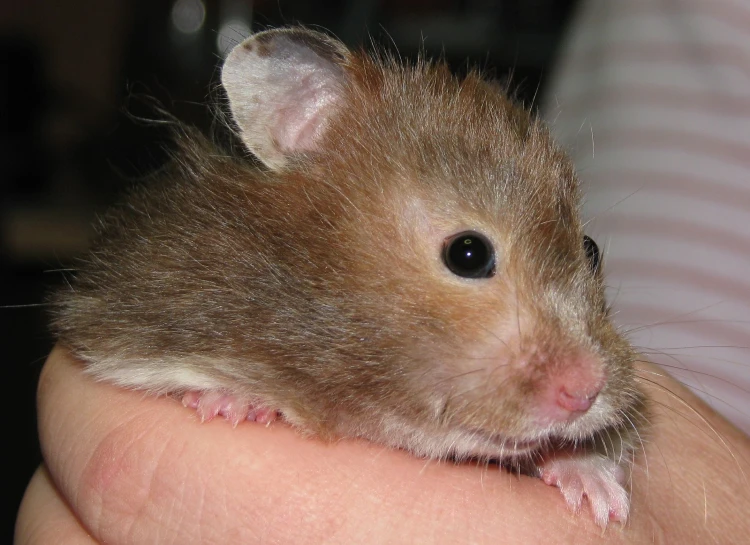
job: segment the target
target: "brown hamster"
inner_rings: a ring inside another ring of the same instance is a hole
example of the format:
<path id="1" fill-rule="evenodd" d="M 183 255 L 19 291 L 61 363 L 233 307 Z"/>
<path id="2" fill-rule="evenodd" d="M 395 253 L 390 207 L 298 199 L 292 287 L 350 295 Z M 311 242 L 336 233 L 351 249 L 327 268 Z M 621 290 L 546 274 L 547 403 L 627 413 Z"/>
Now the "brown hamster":
<path id="1" fill-rule="evenodd" d="M 643 418 L 644 401 L 633 374 L 634 351 L 609 321 L 597 246 L 584 235 L 578 213 L 579 195 L 574 168 L 539 121 L 511 102 L 498 86 L 473 73 L 459 80 L 440 63 L 402 64 L 385 55 L 356 54 L 328 36 L 301 28 L 260 32 L 237 46 L 224 63 L 222 79 L 234 123 L 245 146 L 264 165 L 227 153 L 185 128 L 176 163 L 160 182 L 137 191 L 100 221 L 98 238 L 70 285 L 54 299 L 54 330 L 94 377 L 120 385 L 160 393 L 178 393 L 207 419 L 219 413 L 231 419 L 271 420 L 278 415 L 298 429 L 325 438 L 357 436 L 433 458 L 497 460 L 518 466 L 561 488 L 569 505 L 577 510 L 586 496 L 599 525 L 628 518 L 628 496 L 623 485 Z"/>

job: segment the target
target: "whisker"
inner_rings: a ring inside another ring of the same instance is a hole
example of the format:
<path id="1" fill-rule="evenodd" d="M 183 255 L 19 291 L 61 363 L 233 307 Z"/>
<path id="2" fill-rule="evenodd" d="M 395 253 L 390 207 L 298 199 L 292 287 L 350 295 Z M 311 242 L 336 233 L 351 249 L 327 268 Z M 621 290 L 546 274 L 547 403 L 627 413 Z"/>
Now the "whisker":
<path id="1" fill-rule="evenodd" d="M 728 443 L 726 439 L 710 422 L 707 418 L 676 393 L 669 388 L 655 381 L 637 374 L 637 379 L 660 389 L 686 408 L 704 424 L 705 424 L 715 437 L 719 440 L 733 460 L 740 471 L 745 481 L 747 478 L 743 469 L 736 455 Z M 686 415 L 663 403 L 655 402 L 660 406 L 671 411 L 670 412 L 681 417 L 684 421 L 689 423 L 706 435 L 710 435 L 705 430 L 689 419 Z M 656 375 L 663 378 L 665 375 Z"/>
<path id="2" fill-rule="evenodd" d="M 663 325 L 668 325 L 675 322 L 679 318 L 693 315 L 715 307 L 723 303 L 723 301 L 719 301 L 693 310 L 679 313 L 654 322 L 631 327 L 622 327 L 622 328 L 627 336 L 635 332 L 645 329 L 649 329 Z"/>
<path id="3" fill-rule="evenodd" d="M 0 305 L 0 310 L 5 309 L 14 309 L 31 308 L 35 308 L 51 306 L 50 303 L 45 302 L 43 303 L 38 303 L 18 304 L 4 305 Z"/>
<path id="4" fill-rule="evenodd" d="M 750 394 L 750 390 L 744 388 L 738 384 L 722 377 L 709 373 L 692 369 L 660 363 L 659 365 L 668 369 L 683 371 L 709 378 L 714 379 L 725 384 L 730 385 L 746 393 Z M 704 395 L 724 404 L 729 407 L 739 411 L 740 409 L 723 400 L 707 391 L 706 387 L 702 385 L 700 388 L 684 382 L 679 377 L 672 374 L 670 376 L 686 387 L 694 391 L 699 392 Z M 644 360 L 635 360 L 637 361 L 644 362 Z"/>

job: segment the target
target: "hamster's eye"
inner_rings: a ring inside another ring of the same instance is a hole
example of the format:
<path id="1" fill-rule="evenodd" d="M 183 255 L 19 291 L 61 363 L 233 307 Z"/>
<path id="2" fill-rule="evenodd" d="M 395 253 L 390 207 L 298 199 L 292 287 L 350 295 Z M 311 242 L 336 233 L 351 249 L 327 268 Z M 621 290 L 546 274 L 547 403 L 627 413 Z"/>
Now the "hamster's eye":
<path id="1" fill-rule="evenodd" d="M 466 278 L 487 278 L 495 275 L 495 254 L 492 244 L 484 235 L 473 231 L 466 231 L 447 238 L 444 245 L 443 258 L 445 264 L 449 270 L 458 276 Z"/>
<path id="2" fill-rule="evenodd" d="M 584 249 L 587 257 L 590 262 L 591 267 L 593 272 L 597 272 L 599 268 L 600 262 L 600 252 L 598 246 L 594 240 L 588 236 L 584 235 L 583 240 Z"/>

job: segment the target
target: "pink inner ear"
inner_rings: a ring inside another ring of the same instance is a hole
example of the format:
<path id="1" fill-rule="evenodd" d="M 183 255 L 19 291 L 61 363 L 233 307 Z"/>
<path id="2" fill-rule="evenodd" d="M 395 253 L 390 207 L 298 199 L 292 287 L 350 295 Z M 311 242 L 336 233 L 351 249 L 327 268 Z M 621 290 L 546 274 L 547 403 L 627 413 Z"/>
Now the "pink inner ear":
<path id="1" fill-rule="evenodd" d="M 300 78 L 284 97 L 285 106 L 279 105 L 275 121 L 270 128 L 273 140 L 278 148 L 283 152 L 306 151 L 313 151 L 317 149 L 319 137 L 324 125 L 330 114 L 336 100 L 336 95 L 331 88 L 332 83 L 310 73 Z"/>
<path id="2" fill-rule="evenodd" d="M 227 58 L 222 71 L 222 82 L 227 92 L 233 117 L 240 129 L 243 140 L 248 149 L 272 169 L 282 168 L 289 154 L 319 149 L 319 141 L 341 95 L 345 76 L 343 67 L 333 60 L 321 56 L 316 48 L 310 47 L 308 42 L 281 33 L 263 38 L 260 47 L 254 37 L 236 47 Z"/>

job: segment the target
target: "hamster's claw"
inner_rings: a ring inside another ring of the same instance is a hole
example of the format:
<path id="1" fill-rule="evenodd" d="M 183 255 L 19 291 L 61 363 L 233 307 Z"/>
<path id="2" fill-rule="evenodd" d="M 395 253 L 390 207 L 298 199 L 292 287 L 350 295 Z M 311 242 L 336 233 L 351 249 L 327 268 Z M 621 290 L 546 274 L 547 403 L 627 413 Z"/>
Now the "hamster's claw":
<path id="1" fill-rule="evenodd" d="M 182 398 L 183 406 L 195 409 L 203 422 L 209 421 L 218 416 L 222 416 L 234 426 L 245 420 L 267 424 L 275 420 L 278 416 L 278 411 L 260 406 L 256 406 L 251 403 L 236 396 L 220 391 L 187 391 Z"/>
<path id="2" fill-rule="evenodd" d="M 628 494 L 623 485 L 625 481 L 625 473 L 622 467 L 614 461 L 601 455 L 593 453 L 546 459 L 539 466 L 539 475 L 546 484 L 559 487 L 569 507 L 577 512 L 581 509 L 584 495 L 587 499 L 596 522 L 600 527 L 605 528 L 610 520 L 626 523 L 628 517 L 630 503 Z"/>

